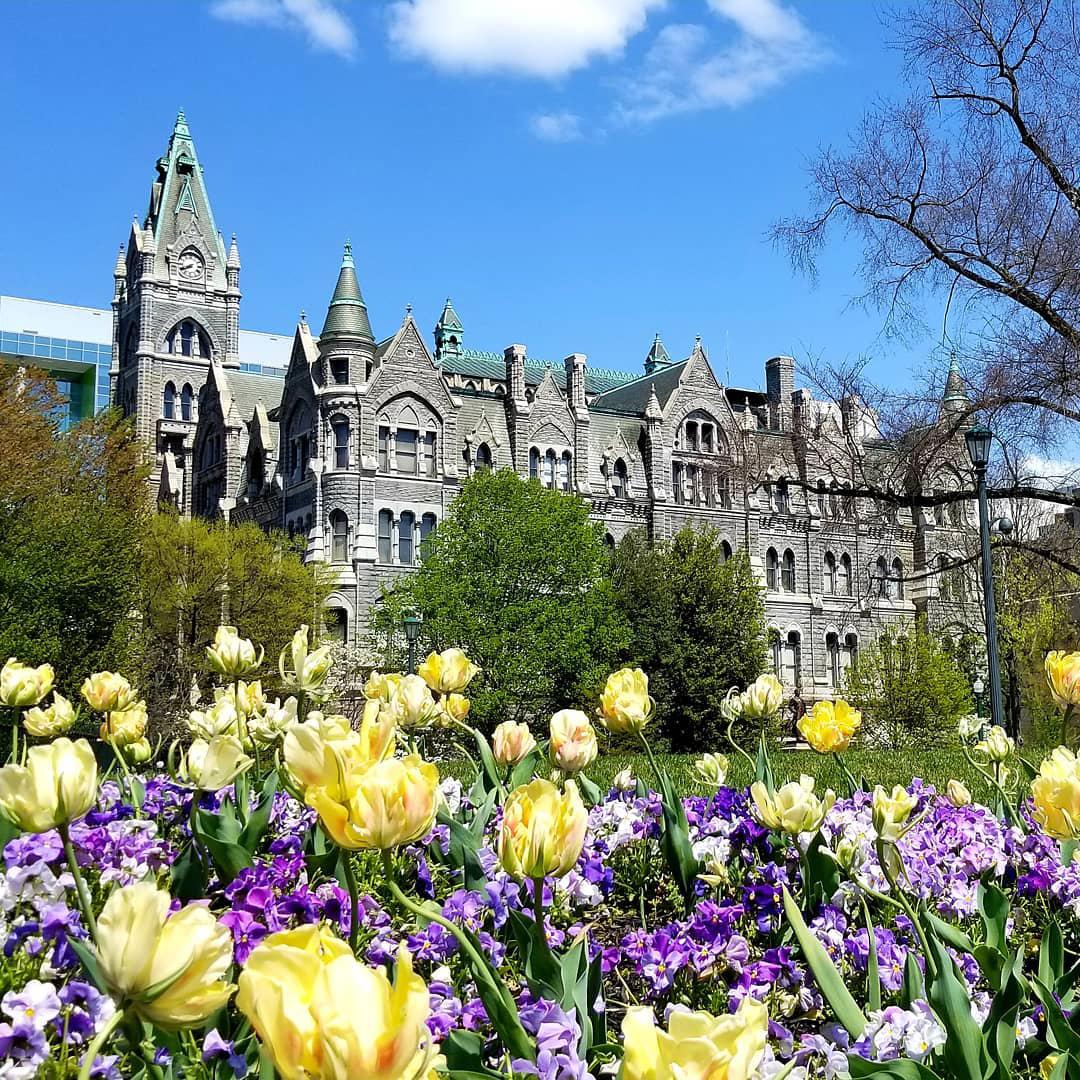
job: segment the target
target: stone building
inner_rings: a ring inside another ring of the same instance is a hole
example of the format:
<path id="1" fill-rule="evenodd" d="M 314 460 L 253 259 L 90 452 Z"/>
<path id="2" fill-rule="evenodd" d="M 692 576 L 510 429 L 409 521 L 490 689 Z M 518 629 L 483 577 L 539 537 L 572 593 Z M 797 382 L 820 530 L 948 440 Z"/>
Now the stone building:
<path id="1" fill-rule="evenodd" d="M 307 558 L 331 563 L 338 583 L 329 604 L 331 626 L 348 642 L 358 641 L 380 586 L 415 567 L 464 479 L 479 469 L 506 469 L 585 499 L 613 545 L 632 528 L 664 539 L 686 525 L 712 525 L 722 534 L 726 554 L 746 550 L 764 588 L 776 672 L 810 699 L 829 695 L 860 646 L 890 624 L 910 625 L 921 611 L 942 627 L 968 625 L 975 617 L 973 583 L 948 563 L 968 551 L 970 512 L 899 514 L 849 493 L 871 478 L 909 490 L 962 485 L 960 469 L 926 478 L 909 474 L 906 454 L 880 438 L 872 415 L 856 401 L 819 402 L 797 385 L 795 361 L 783 355 L 765 361 L 765 390 L 722 386 L 699 339 L 684 359 L 674 360 L 657 334 L 637 373 L 593 369 L 578 351 L 556 364 L 534 360 L 522 343 L 495 353 L 467 347 L 465 325 L 448 299 L 429 342 L 408 309 L 390 336 L 375 335 L 347 242 L 319 335 L 300 316 L 283 376 L 240 360 L 240 259 L 235 237 L 227 248 L 216 227 L 191 135 L 182 113 L 155 174 L 147 217 L 135 224 L 115 266 L 112 392 L 154 452 L 153 485 L 158 498 L 188 513 L 257 523 L 307 537 Z M 942 403 L 943 416 L 964 405 L 957 372 L 950 373 Z"/>

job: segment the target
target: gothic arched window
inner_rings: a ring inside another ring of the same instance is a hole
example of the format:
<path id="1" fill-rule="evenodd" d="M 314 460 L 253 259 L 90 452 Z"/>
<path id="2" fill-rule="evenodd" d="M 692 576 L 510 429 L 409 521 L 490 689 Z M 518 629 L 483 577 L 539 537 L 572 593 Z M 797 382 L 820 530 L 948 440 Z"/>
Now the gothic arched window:
<path id="1" fill-rule="evenodd" d="M 538 448 L 532 447 L 529 452 L 529 474 L 530 478 L 539 480 L 540 475 L 540 452 Z"/>
<path id="2" fill-rule="evenodd" d="M 778 590 L 779 586 L 779 560 L 777 551 L 773 548 L 768 548 L 766 555 L 766 584 L 768 589 L 772 591 Z"/>
<path id="3" fill-rule="evenodd" d="M 192 388 L 190 384 L 185 384 L 182 389 L 181 396 L 181 419 L 185 421 L 191 421 L 193 418 L 193 402 L 194 396 Z"/>
<path id="4" fill-rule="evenodd" d="M 612 474 L 612 483 L 613 493 L 615 498 L 624 499 L 628 497 L 628 472 L 626 463 L 621 457 L 614 462 Z"/>
<path id="5" fill-rule="evenodd" d="M 378 515 L 377 553 L 379 563 L 392 563 L 392 523 L 393 519 L 392 512 L 388 509 L 381 509 Z"/>
<path id="6" fill-rule="evenodd" d="M 490 471 L 493 463 L 491 450 L 486 442 L 481 442 L 477 447 L 475 453 L 475 467 L 477 471 Z"/>
<path id="7" fill-rule="evenodd" d="M 571 491 L 572 462 L 572 455 L 568 449 L 562 453 L 559 464 L 559 484 L 560 490 L 567 492 Z"/>
<path id="8" fill-rule="evenodd" d="M 796 592 L 795 557 L 792 549 L 786 549 L 783 555 L 781 570 L 781 580 L 783 591 L 792 592 Z"/>
<path id="9" fill-rule="evenodd" d="M 421 562 L 426 558 L 430 548 L 431 539 L 434 533 L 437 521 L 435 513 L 425 513 L 421 519 L 419 529 L 419 557 Z"/>
<path id="10" fill-rule="evenodd" d="M 893 560 L 891 569 L 892 573 L 891 585 L 893 598 L 899 600 L 904 600 L 904 570 L 902 561 L 898 557 Z"/>
<path id="11" fill-rule="evenodd" d="M 334 418 L 331 423 L 334 446 L 334 469 L 347 469 L 349 465 L 349 453 L 350 427 L 347 418 L 338 416 Z"/>
<path id="12" fill-rule="evenodd" d="M 415 515 L 409 511 L 405 511 L 400 516 L 398 526 L 398 562 L 404 565 L 412 565 L 414 561 L 414 533 Z"/>
<path id="13" fill-rule="evenodd" d="M 837 591 L 837 566 L 835 557 L 832 552 L 826 552 L 824 557 L 823 578 L 823 592 L 827 595 L 835 595 Z"/>
<path id="14" fill-rule="evenodd" d="M 851 560 L 848 553 L 842 554 L 837 567 L 837 594 L 849 597 L 853 595 L 852 589 L 853 589 Z"/>
<path id="15" fill-rule="evenodd" d="M 343 563 L 348 561 L 348 519 L 345 513 L 338 509 L 334 509 L 329 516 L 329 520 L 331 535 L 331 561 L 335 563 Z"/>
<path id="16" fill-rule="evenodd" d="M 174 385 L 171 381 L 166 383 L 163 395 L 163 414 L 164 418 L 170 420 L 174 419 L 175 409 L 176 390 Z"/>

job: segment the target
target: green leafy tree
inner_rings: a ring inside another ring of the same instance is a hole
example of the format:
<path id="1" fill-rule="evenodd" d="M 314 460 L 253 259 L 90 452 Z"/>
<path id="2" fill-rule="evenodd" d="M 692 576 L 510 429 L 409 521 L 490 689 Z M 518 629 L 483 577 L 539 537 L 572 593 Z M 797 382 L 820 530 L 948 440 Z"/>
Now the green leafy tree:
<path id="1" fill-rule="evenodd" d="M 920 622 L 910 634 L 885 631 L 876 642 L 863 647 L 845 679 L 844 696 L 863 713 L 863 738 L 891 747 L 916 746 L 938 743 L 943 733 L 955 734 L 959 717 L 974 710 L 969 681 L 957 663 Z"/>
<path id="2" fill-rule="evenodd" d="M 254 524 L 227 525 L 162 513 L 149 521 L 141 551 L 138 609 L 141 622 L 139 686 L 162 715 L 176 714 L 187 705 L 192 679 L 201 679 L 209 672 L 205 651 L 220 623 L 235 625 L 241 634 L 266 649 L 265 686 L 274 686 L 277 656 L 301 623 L 321 628 L 322 608 L 331 586 L 323 564 L 303 564 L 300 544 L 280 532 L 265 534 Z"/>
<path id="3" fill-rule="evenodd" d="M 129 424 L 114 412 L 104 413 L 64 430 L 60 398 L 53 383 L 41 373 L 0 365 L 0 662 L 12 655 L 27 663 L 52 663 L 60 691 L 72 697 L 87 674 L 103 668 L 121 668 L 126 664 L 134 630 L 130 600 L 137 590 L 139 541 L 149 513 L 142 452 Z"/>
<path id="4" fill-rule="evenodd" d="M 428 544 L 420 570 L 400 582 L 382 603 L 377 627 L 397 626 L 403 611 L 413 607 L 423 615 L 423 648 L 462 647 L 483 669 L 483 678 L 470 688 L 471 720 L 486 731 L 505 719 L 545 722 L 550 713 L 562 707 L 586 707 L 597 695 L 628 639 L 627 626 L 615 603 L 601 525 L 589 519 L 589 509 L 582 499 L 546 489 L 534 480 L 523 480 L 510 470 L 479 472 L 466 482 Z"/>
<path id="5" fill-rule="evenodd" d="M 720 716 L 720 703 L 733 684 L 743 687 L 759 675 L 765 666 L 767 647 L 764 606 L 760 589 L 744 551 L 725 560 L 720 535 L 714 530 L 685 527 L 669 542 L 652 544 L 640 530 L 628 534 L 615 549 L 613 576 L 619 603 L 633 631 L 627 659 L 646 670 L 657 706 L 656 724 L 675 751 L 718 750 L 723 746 L 725 723 Z"/>

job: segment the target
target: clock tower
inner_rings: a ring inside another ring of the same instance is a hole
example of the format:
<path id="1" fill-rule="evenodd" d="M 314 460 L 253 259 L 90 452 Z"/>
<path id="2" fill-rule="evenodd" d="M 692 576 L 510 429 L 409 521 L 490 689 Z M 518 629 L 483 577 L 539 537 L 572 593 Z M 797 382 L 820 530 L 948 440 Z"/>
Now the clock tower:
<path id="1" fill-rule="evenodd" d="M 200 394 L 212 365 L 239 367 L 239 252 L 234 235 L 228 251 L 216 226 L 190 129 L 182 109 L 177 118 L 165 153 L 157 162 L 147 211 L 141 220 L 136 218 L 114 268 L 113 351 L 110 379 L 113 403 L 135 418 L 136 430 L 152 454 L 151 494 L 188 514 L 191 509 L 191 460 Z"/>

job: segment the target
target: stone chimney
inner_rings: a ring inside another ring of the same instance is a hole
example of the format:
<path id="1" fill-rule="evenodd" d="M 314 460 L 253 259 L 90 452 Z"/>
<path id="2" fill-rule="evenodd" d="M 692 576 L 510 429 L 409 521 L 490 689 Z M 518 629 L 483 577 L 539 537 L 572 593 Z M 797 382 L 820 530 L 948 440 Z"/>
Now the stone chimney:
<path id="1" fill-rule="evenodd" d="M 776 356 L 766 360 L 766 385 L 770 415 L 770 427 L 775 430 L 786 431 L 791 430 L 792 420 L 793 397 L 795 388 L 795 360 L 789 356 Z"/>

